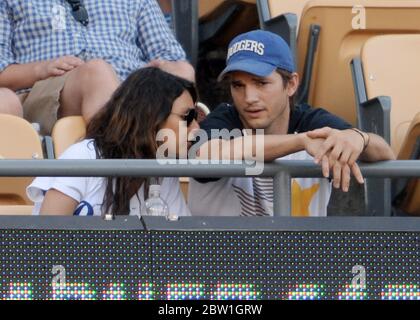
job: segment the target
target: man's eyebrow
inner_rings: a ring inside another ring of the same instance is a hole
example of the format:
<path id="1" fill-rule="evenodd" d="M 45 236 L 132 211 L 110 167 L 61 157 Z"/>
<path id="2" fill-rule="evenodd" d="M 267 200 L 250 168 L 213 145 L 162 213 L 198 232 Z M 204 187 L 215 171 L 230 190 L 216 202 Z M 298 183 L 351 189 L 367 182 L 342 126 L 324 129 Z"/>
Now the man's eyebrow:
<path id="1" fill-rule="evenodd" d="M 267 78 L 265 77 L 260 77 L 256 76 L 251 79 L 254 81 L 267 81 Z"/>

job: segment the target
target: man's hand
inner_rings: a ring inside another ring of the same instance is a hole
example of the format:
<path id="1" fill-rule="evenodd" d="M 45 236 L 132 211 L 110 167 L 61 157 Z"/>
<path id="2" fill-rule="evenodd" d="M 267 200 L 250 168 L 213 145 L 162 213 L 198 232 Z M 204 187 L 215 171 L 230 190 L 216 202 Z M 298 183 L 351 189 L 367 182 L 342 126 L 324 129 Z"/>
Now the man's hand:
<path id="1" fill-rule="evenodd" d="M 324 138 L 311 138 L 306 133 L 304 136 L 304 148 L 309 154 L 315 158 L 319 150 L 323 147 L 325 140 Z M 330 168 L 331 168 L 329 159 L 328 155 L 324 155 L 319 161 L 316 161 L 316 163 L 321 165 L 324 178 L 330 178 Z M 341 187 L 339 182 L 343 182 L 342 190 L 346 192 L 348 190 L 346 182 L 348 178 L 341 179 L 341 172 L 339 176 L 337 171 L 337 177 L 335 186 Z M 343 174 L 347 172 L 345 171 Z"/>
<path id="2" fill-rule="evenodd" d="M 323 143 L 317 149 L 314 153 L 315 163 L 322 165 L 324 177 L 330 177 L 330 171 L 332 171 L 333 178 L 333 185 L 336 189 L 341 188 L 344 192 L 348 192 L 350 183 L 350 175 L 352 172 L 357 181 L 363 185 L 364 180 L 359 167 L 356 162 L 363 150 L 364 146 L 364 140 L 360 134 L 352 130 L 342 130 L 342 131 L 326 127 L 321 129 L 315 130 L 307 133 L 307 136 L 312 139 L 325 139 Z"/>
<path id="3" fill-rule="evenodd" d="M 78 67 L 84 63 L 84 61 L 77 57 L 73 56 L 64 56 L 59 58 L 51 60 L 43 61 L 36 65 L 36 73 L 39 80 L 43 80 L 52 77 L 60 76 Z"/>
<path id="4" fill-rule="evenodd" d="M 317 153 L 323 145 L 325 140 L 326 139 L 320 138 L 310 138 L 308 134 L 306 133 L 302 134 L 303 140 L 303 146 L 307 153 L 314 157 L 314 159 Z M 327 156 L 323 156 L 320 161 L 317 162 L 317 164 L 321 164 L 323 170 L 323 174 L 325 177 L 329 177 L 329 160 Z"/>

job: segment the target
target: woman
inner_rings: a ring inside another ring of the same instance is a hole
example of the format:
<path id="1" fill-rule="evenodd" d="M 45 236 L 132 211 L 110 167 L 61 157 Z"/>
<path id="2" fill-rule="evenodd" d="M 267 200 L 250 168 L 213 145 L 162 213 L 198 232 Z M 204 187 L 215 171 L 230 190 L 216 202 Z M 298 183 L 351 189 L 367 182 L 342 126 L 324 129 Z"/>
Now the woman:
<path id="1" fill-rule="evenodd" d="M 187 135 L 181 133 L 198 129 L 195 110 L 196 92 L 192 83 L 155 68 L 144 68 L 135 72 L 119 87 L 105 107 L 92 119 L 87 128 L 86 139 L 72 146 L 64 152 L 60 159 L 155 159 L 159 144 L 156 140 L 157 132 L 162 129 L 172 129 L 179 145 L 186 145 Z M 54 178 L 36 178 L 28 188 L 28 195 L 35 203 L 34 214 L 51 215 L 101 215 L 111 212 L 115 215 L 139 215 L 143 202 L 147 198 L 148 180 L 144 178 L 121 177 L 117 178 L 73 178 L 58 177 Z M 170 212 L 179 215 L 190 215 L 180 190 L 178 178 L 162 178 L 161 183 L 161 196 L 168 204 Z M 178 154 L 186 154 L 185 150 L 176 149 Z"/>

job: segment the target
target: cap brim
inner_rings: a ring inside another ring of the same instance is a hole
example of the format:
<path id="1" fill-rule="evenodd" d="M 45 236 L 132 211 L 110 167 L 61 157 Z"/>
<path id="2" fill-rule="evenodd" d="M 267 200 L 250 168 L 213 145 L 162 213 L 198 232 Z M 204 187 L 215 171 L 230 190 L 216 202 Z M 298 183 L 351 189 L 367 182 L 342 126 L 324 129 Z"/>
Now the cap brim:
<path id="1" fill-rule="evenodd" d="M 237 62 L 229 64 L 220 74 L 217 79 L 219 82 L 223 80 L 227 73 L 238 71 L 246 72 L 260 77 L 265 77 L 270 75 L 277 67 L 264 62 L 258 62 L 254 60 L 242 60 Z"/>

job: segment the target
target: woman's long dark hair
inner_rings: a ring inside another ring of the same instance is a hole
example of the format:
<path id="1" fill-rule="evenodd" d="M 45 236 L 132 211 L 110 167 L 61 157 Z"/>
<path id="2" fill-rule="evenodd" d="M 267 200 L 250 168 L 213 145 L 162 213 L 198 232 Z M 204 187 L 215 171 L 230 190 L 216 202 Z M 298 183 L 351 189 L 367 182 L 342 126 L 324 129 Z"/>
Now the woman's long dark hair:
<path id="1" fill-rule="evenodd" d="M 143 68 L 131 74 L 119 87 L 105 106 L 90 122 L 87 127 L 86 139 L 94 139 L 97 156 L 103 159 L 155 159 L 158 146 L 156 140 L 156 136 L 159 129 L 171 113 L 173 102 L 187 90 L 195 102 L 197 98 L 195 88 L 191 82 L 167 73 L 156 68 Z M 132 197 L 136 195 L 142 184 L 146 182 L 145 178 L 120 177 L 116 178 L 108 177 L 102 208 L 103 213 L 111 212 L 115 215 L 122 215 L 129 214 L 130 210 L 129 204 Z M 145 192 L 147 187 L 145 183 Z"/>

